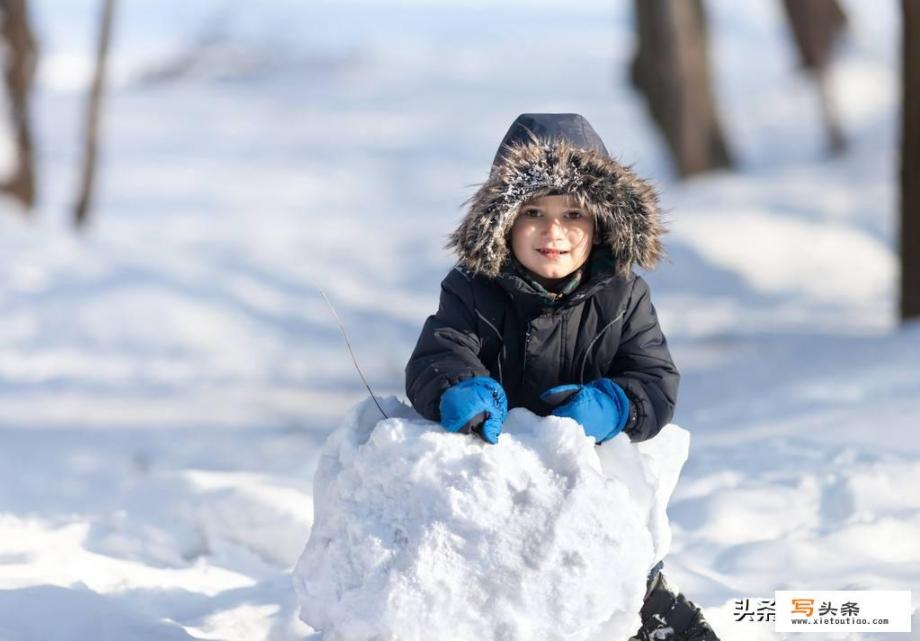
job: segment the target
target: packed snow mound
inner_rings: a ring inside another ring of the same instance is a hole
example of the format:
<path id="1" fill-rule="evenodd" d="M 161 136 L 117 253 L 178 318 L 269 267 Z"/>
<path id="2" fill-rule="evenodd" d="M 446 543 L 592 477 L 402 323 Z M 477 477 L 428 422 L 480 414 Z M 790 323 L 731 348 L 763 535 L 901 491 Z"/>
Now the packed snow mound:
<path id="1" fill-rule="evenodd" d="M 479 641 L 625 639 L 635 632 L 649 568 L 665 554 L 670 538 L 664 509 L 688 453 L 689 435 L 679 427 L 669 425 L 653 441 L 635 446 L 622 434 L 599 448 L 572 419 L 543 418 L 521 408 L 511 410 L 497 445 L 488 445 L 475 436 L 448 433 L 392 396 L 381 402 L 389 418 L 383 421 L 371 398 L 357 405 L 325 443 L 314 481 L 314 523 L 310 538 L 293 574 L 303 621 L 324 633 L 324 641 L 401 640 Z"/>

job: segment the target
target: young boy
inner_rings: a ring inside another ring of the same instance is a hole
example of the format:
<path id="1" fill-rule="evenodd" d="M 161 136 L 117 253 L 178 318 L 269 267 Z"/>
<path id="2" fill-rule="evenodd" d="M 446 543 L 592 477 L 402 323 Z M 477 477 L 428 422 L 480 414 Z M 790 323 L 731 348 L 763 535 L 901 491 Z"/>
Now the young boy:
<path id="1" fill-rule="evenodd" d="M 509 407 L 525 407 L 542 417 L 550 414 L 574 418 L 599 445 L 622 431 L 635 443 L 651 438 L 672 418 L 680 375 L 672 360 L 644 280 L 632 272 L 633 265 L 651 269 L 663 254 L 660 238 L 663 231 L 656 194 L 648 183 L 610 157 L 602 141 L 584 117 L 576 114 L 523 114 L 514 121 L 499 147 L 488 179 L 470 200 L 470 209 L 448 244 L 459 256 L 458 265 L 443 279 L 439 310 L 427 320 L 406 369 L 406 394 L 418 412 L 453 432 L 475 433 L 489 443 L 496 443 Z M 668 587 L 658 565 L 650 572 L 638 639 L 719 641 L 697 607 Z"/>

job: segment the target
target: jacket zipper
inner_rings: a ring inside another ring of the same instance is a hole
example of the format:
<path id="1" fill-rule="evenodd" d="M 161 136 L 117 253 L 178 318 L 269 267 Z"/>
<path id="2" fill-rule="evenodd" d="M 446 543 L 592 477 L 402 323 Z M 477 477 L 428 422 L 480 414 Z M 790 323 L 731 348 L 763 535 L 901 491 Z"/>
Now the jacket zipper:
<path id="1" fill-rule="evenodd" d="M 475 311 L 478 317 L 489 327 L 495 332 L 500 344 L 500 349 L 497 363 L 499 376 L 499 383 L 503 385 L 502 361 L 505 356 L 505 344 L 502 336 L 495 326 L 486 318 L 481 313 L 477 308 Z"/>
<path id="2" fill-rule="evenodd" d="M 528 351 L 528 347 L 531 333 L 530 332 L 530 328 L 529 324 L 525 334 L 523 350 L 524 352 L 522 361 L 521 376 L 520 382 L 522 386 L 524 382 L 527 362 Z"/>

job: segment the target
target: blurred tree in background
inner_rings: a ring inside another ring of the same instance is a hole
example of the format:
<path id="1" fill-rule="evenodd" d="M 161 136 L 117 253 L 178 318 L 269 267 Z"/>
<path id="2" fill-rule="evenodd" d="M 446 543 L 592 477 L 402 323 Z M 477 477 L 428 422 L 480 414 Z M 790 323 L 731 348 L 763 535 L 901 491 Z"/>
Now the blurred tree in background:
<path id="1" fill-rule="evenodd" d="M 22 204 L 24 211 L 29 212 L 35 203 L 36 187 L 35 162 L 29 109 L 37 60 L 37 45 L 30 23 L 27 0 L 0 0 L 0 35 L 5 45 L 5 85 L 15 144 L 15 162 L 10 175 L 0 181 L 0 189 Z M 87 121 L 84 139 L 84 151 L 79 189 L 74 212 L 76 226 L 83 226 L 88 220 L 95 179 L 101 106 L 115 0 L 102 0 L 94 73 L 87 103 Z"/>
<path id="2" fill-rule="evenodd" d="M 107 65 L 115 0 L 103 0 L 102 4 L 93 78 L 88 99 L 86 116 L 87 120 L 84 138 L 84 154 L 79 192 L 74 211 L 74 222 L 79 227 L 84 226 L 88 221 L 94 186 L 98 151 L 99 123 L 105 75 Z"/>
<path id="3" fill-rule="evenodd" d="M 828 72 L 834 49 L 847 24 L 846 16 L 836 0 L 784 0 L 783 4 L 802 65 L 813 78 L 819 94 L 823 117 L 831 152 L 838 155 L 845 149 L 846 143 L 830 90 Z"/>
<path id="4" fill-rule="evenodd" d="M 631 81 L 644 97 L 650 113 L 665 139 L 679 174 L 685 176 L 731 165 L 731 159 L 717 113 L 713 92 L 708 57 L 708 40 L 702 0 L 634 0 L 638 44 L 631 70 Z"/>
<path id="5" fill-rule="evenodd" d="M 37 47 L 29 19 L 26 0 L 0 0 L 0 16 L 2 23 L 0 30 L 5 46 L 5 84 L 16 149 L 15 165 L 11 173 L 0 182 L 0 189 L 20 202 L 27 211 L 33 206 L 35 198 L 35 174 L 33 144 L 29 111 L 29 106 L 37 58 Z"/>
<path id="6" fill-rule="evenodd" d="M 900 187 L 901 215 L 900 238 L 901 272 L 900 308 L 902 319 L 920 318 L 920 0 L 902 0 L 903 28 L 902 53 L 902 84 L 903 88 Z"/>

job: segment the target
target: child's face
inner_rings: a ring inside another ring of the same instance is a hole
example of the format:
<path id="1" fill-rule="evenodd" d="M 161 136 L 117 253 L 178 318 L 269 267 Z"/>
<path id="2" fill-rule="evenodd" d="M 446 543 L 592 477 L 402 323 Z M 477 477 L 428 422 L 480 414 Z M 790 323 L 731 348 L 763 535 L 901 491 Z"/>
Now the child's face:
<path id="1" fill-rule="evenodd" d="M 567 276 L 577 270 L 587 259 L 591 251 L 594 234 L 594 221 L 590 214 L 580 207 L 575 199 L 566 195 L 553 195 L 534 199 L 523 204 L 511 230 L 511 248 L 518 261 L 535 273 L 546 278 L 559 278 Z"/>

